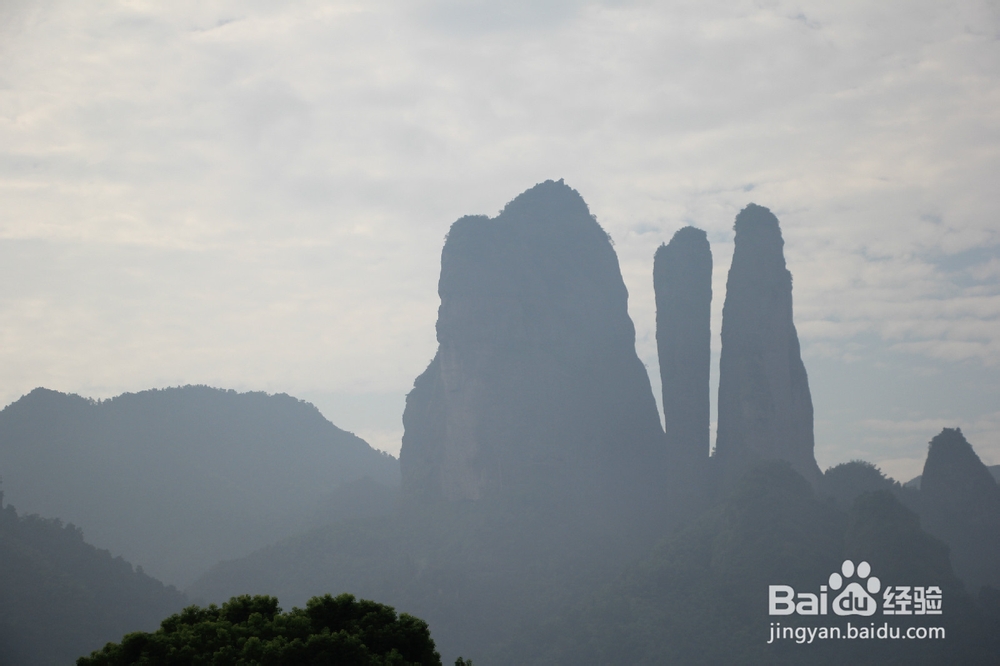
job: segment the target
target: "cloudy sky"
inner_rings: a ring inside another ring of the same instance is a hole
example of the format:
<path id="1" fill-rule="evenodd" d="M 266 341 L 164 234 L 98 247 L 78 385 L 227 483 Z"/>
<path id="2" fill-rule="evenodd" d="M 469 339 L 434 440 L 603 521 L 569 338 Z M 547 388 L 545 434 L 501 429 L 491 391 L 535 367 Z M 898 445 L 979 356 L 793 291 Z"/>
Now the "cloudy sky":
<path id="1" fill-rule="evenodd" d="M 563 178 L 581 193 L 617 245 L 640 352 L 658 393 L 651 272 L 654 249 L 687 223 L 707 229 L 714 253 L 715 357 L 736 213 L 750 201 L 772 208 L 781 221 L 794 283 L 795 315 L 813 393 L 820 466 L 863 457 L 902 481 L 920 472 L 927 442 L 943 426 L 961 426 L 986 463 L 1000 463 L 1000 10 L 995 2 L 921 0 L 866 2 L 628 2 L 407 0 L 351 2 L 0 2 L 0 400 L 5 405 L 38 385 L 102 399 L 127 391 L 192 383 L 293 394 L 315 402 L 332 421 L 398 453 L 403 397 L 433 355 L 439 251 L 450 223 L 464 214 L 494 214 L 518 193 L 543 180 Z"/>

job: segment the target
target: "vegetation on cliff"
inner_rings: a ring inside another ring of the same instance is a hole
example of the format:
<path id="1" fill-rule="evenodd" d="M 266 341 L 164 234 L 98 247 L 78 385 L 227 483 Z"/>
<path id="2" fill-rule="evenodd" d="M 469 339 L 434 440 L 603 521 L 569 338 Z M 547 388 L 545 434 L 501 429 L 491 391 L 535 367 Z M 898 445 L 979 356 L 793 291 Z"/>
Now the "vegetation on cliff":
<path id="1" fill-rule="evenodd" d="M 87 544 L 79 527 L 35 515 L 19 516 L 14 506 L 0 508 L 0 663 L 20 666 L 71 663 L 77 657 L 129 632 L 155 627 L 163 617 L 182 608 L 188 600 L 180 592 L 157 581 L 122 559 Z M 0 506 L 4 496 L 0 491 Z"/>

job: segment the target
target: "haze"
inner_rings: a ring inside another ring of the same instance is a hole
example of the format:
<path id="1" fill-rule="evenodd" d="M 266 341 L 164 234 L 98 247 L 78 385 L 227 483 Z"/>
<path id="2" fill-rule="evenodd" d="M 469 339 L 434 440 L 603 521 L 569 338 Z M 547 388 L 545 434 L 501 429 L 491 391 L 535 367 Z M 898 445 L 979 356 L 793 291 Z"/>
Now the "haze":
<path id="1" fill-rule="evenodd" d="M 438 273 L 443 235 L 459 216 L 474 213 L 494 215 L 512 195 L 544 180 L 563 178 L 581 193 L 616 244 L 640 353 L 658 397 L 652 254 L 680 228 L 691 223 L 707 231 L 713 254 L 713 401 L 717 384 L 720 323 L 736 213 L 753 200 L 781 218 L 788 268 L 794 276 L 795 319 L 815 406 L 816 456 L 821 468 L 862 457 L 903 482 L 921 471 L 928 441 L 943 427 L 960 426 L 986 464 L 1000 463 L 1000 201 L 995 194 L 1000 162 L 1000 12 L 992 2 L 802 3 L 482 2 L 250 3 L 105 3 L 97 5 L 0 3 L 0 241 L 1 401 L 6 405 L 37 386 L 99 398 L 150 388 L 192 384 L 286 393 L 314 402 L 334 423 L 397 455 L 404 397 L 434 353 Z"/>

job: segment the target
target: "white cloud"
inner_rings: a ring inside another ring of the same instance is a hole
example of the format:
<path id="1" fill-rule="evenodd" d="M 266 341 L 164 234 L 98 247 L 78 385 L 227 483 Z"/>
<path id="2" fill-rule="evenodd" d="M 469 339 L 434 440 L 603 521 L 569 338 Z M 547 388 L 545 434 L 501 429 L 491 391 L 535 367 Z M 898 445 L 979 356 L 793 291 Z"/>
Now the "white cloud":
<path id="1" fill-rule="evenodd" d="M 433 353 L 437 266 L 444 232 L 463 213 L 495 213 L 508 199 L 542 179 L 563 177 L 582 194 L 616 242 L 637 328 L 638 348 L 656 383 L 651 270 L 654 248 L 685 223 L 705 227 L 713 244 L 716 343 L 736 212 L 750 200 L 769 207 L 781 218 L 804 350 L 845 362 L 892 347 L 920 358 L 1000 364 L 1000 284 L 996 254 L 976 256 L 976 249 L 1000 247 L 1000 201 L 992 194 L 1000 167 L 1000 17 L 994 3 L 969 1 L 949 5 L 935 2 L 841 3 L 457 2 L 139 3 L 5 5 L 0 54 L 0 272 L 8 288 L 0 300 L 6 401 L 39 384 L 100 394 L 188 381 L 269 390 L 405 391 Z"/>

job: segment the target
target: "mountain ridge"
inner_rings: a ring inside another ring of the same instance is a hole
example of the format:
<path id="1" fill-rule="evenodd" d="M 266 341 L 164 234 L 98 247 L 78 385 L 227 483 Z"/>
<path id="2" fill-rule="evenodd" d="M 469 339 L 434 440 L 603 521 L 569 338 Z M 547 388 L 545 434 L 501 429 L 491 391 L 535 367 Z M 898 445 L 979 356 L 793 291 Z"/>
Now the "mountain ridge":
<path id="1" fill-rule="evenodd" d="M 38 388 L 0 411 L 0 466 L 9 500 L 30 513 L 57 516 L 81 526 L 95 543 L 140 564 L 163 580 L 182 586 L 220 559 L 235 557 L 295 532 L 296 527 L 316 518 L 323 497 L 338 486 L 367 476 L 385 487 L 398 486 L 398 462 L 326 420 L 314 406 L 283 394 L 239 393 L 199 385 L 129 393 L 100 401 Z"/>

